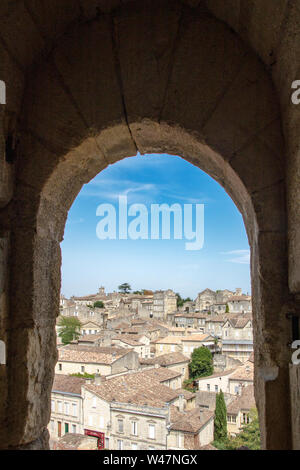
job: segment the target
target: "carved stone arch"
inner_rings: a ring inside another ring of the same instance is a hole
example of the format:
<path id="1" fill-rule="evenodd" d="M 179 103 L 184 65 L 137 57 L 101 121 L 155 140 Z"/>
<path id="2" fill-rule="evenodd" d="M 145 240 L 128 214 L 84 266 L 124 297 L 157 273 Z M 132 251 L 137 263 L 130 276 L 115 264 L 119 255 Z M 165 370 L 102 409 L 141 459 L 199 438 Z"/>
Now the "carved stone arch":
<path id="1" fill-rule="evenodd" d="M 288 365 L 291 351 L 285 346 L 290 340 L 289 326 L 284 317 L 288 307 L 285 188 L 285 161 L 279 109 L 272 81 L 262 63 L 231 29 L 202 9 L 192 11 L 178 2 L 160 2 L 133 2 L 109 14 L 103 14 L 90 21 L 74 25 L 57 43 L 54 49 L 39 57 L 28 75 L 20 122 L 20 156 L 16 172 L 17 184 L 12 209 L 10 208 L 12 254 L 11 265 L 11 300 L 9 324 L 11 329 L 8 346 L 9 371 L 7 413 L 9 417 L 4 442 L 11 447 L 36 441 L 36 446 L 45 447 L 47 438 L 45 428 L 50 418 L 50 396 L 56 358 L 55 320 L 59 309 L 60 275 L 60 245 L 68 210 L 82 186 L 108 165 L 137 153 L 167 153 L 180 156 L 205 171 L 223 186 L 242 213 L 251 249 L 251 269 L 254 321 L 255 357 L 255 392 L 260 415 L 263 447 L 279 449 L 291 446 L 291 420 L 287 404 L 289 395 Z"/>

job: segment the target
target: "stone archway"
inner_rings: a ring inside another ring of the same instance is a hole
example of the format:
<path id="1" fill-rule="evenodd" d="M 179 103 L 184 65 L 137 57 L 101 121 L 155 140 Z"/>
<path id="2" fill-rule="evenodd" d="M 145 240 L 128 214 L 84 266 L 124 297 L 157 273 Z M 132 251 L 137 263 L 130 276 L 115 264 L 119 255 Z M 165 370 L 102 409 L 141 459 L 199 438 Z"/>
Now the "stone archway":
<path id="1" fill-rule="evenodd" d="M 11 252 L 10 315 L 7 319 L 8 373 L 3 380 L 6 385 L 8 397 L 5 410 L 6 424 L 2 440 L 5 447 L 31 446 L 42 449 L 47 446 L 47 425 L 50 415 L 49 401 L 56 357 L 54 324 L 58 310 L 60 283 L 60 245 L 68 210 L 82 186 L 109 164 L 137 153 L 166 153 L 180 155 L 199 167 L 219 182 L 230 195 L 243 215 L 251 249 L 251 268 L 254 316 L 256 377 L 255 391 L 260 415 L 264 449 L 292 448 L 292 430 L 289 400 L 290 329 L 285 314 L 290 306 L 287 276 L 287 257 L 285 163 L 279 107 L 271 79 L 260 61 L 235 33 L 202 8 L 192 10 L 178 2 L 160 2 L 133 2 L 114 11 L 70 28 L 51 51 L 37 60 L 28 75 L 20 122 L 20 156 L 16 171 L 17 184 L 13 202 L 2 215 L 2 220 L 9 220 Z"/>

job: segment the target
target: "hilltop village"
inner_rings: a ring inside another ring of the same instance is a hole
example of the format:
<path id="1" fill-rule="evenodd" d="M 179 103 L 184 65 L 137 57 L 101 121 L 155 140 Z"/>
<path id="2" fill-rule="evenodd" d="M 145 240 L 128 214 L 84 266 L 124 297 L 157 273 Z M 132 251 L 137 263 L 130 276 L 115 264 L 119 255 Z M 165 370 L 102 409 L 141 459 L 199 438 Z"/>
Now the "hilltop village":
<path id="1" fill-rule="evenodd" d="M 183 299 L 170 289 L 165 291 L 120 292 L 106 293 L 102 286 L 96 294 L 83 297 L 61 298 L 57 329 L 58 360 L 56 365 L 51 404 L 51 417 L 49 428 L 52 449 L 64 449 L 171 450 L 214 449 L 214 423 L 217 395 L 222 390 L 227 408 L 227 431 L 229 436 L 237 436 L 250 418 L 250 411 L 255 408 L 253 385 L 253 341 L 251 297 L 242 293 L 242 289 L 213 291 L 208 288 L 199 293 L 195 300 Z M 209 349 L 213 363 L 212 373 L 190 381 L 190 367 L 193 351 L 202 347 Z M 60 318 L 77 318 L 80 322 L 80 331 L 76 339 L 64 345 L 60 336 Z"/>

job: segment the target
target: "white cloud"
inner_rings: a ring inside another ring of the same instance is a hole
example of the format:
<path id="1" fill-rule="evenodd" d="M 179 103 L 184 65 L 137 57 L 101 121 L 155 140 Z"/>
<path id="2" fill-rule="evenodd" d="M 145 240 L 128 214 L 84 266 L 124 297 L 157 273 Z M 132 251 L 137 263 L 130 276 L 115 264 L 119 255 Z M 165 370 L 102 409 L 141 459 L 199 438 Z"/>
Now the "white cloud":
<path id="1" fill-rule="evenodd" d="M 233 251 L 223 252 L 219 253 L 226 256 L 233 256 L 232 258 L 225 260 L 228 262 L 240 264 L 250 264 L 250 250 L 231 250 Z"/>

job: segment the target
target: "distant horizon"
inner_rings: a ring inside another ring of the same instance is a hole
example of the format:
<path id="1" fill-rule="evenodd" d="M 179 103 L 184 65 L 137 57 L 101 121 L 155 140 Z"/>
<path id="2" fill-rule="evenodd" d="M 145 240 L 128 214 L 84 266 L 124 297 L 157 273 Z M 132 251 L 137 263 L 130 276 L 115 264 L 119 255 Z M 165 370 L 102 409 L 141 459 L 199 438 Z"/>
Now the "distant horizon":
<path id="1" fill-rule="evenodd" d="M 250 249 L 242 217 L 234 203 L 222 187 L 208 175 L 197 167 L 180 157 L 165 155 L 138 155 L 134 157 L 129 157 L 109 166 L 81 189 L 69 212 L 62 244 L 62 284 L 61 293 L 67 297 L 89 295 L 98 291 L 99 286 L 104 285 L 107 292 L 117 291 L 117 287 L 127 281 L 134 290 L 165 290 L 169 288 L 178 293 L 184 298 L 196 298 L 197 294 L 206 288 L 216 291 L 226 289 L 233 291 L 239 286 L 244 293 L 251 294 L 250 271 Z M 204 244 L 202 249 L 197 251 L 186 251 L 184 239 L 174 239 L 173 227 L 171 227 L 171 239 L 99 239 L 96 234 L 97 225 L 101 219 L 96 214 L 97 207 L 101 204 L 117 205 L 118 196 L 127 196 L 129 204 L 141 204 L 148 208 L 152 204 L 166 204 L 170 205 L 199 204 L 204 205 Z"/>
<path id="2" fill-rule="evenodd" d="M 193 301 L 197 299 L 198 294 L 206 290 L 207 289 L 214 291 L 214 292 L 227 290 L 233 292 L 234 294 L 239 287 L 237 287 L 234 289 L 222 288 L 216 289 L 212 289 L 208 287 L 205 287 L 205 288 L 198 291 L 195 297 L 187 296 L 183 296 L 183 298 L 187 298 L 190 297 Z M 165 291 L 170 289 L 171 290 L 176 294 L 181 294 L 170 287 L 166 289 L 150 289 L 152 288 L 136 289 L 132 288 L 127 294 L 134 294 L 135 291 L 140 291 L 145 290 L 154 292 L 162 290 Z M 84 294 L 80 295 L 74 294 L 70 296 L 65 296 L 63 292 L 60 293 L 66 298 L 69 299 L 73 297 L 86 297 L 92 295 L 94 295 L 98 293 L 98 289 L 97 291 Z M 105 286 L 100 286 L 105 288 L 105 294 L 118 293 L 120 293 L 125 294 L 117 289 L 111 290 L 110 291 L 106 290 Z M 242 294 L 251 296 L 251 292 L 246 292 L 242 291 Z"/>

